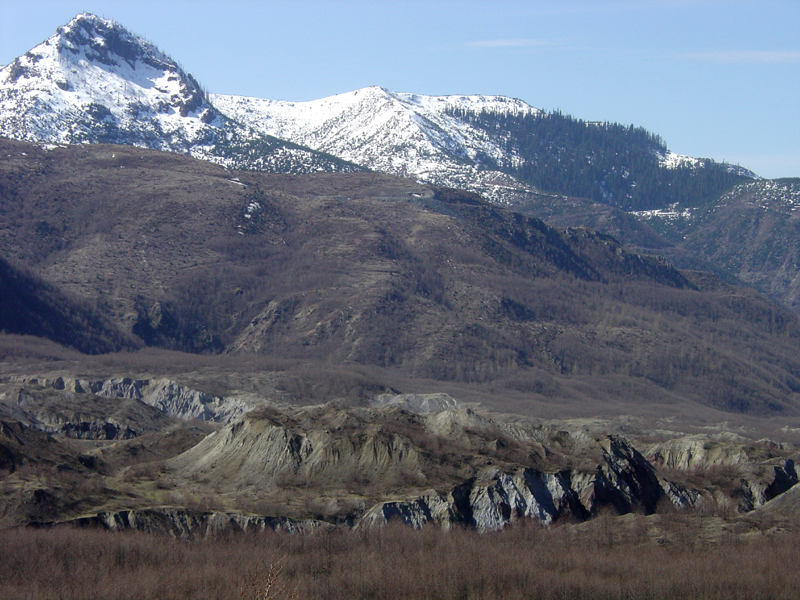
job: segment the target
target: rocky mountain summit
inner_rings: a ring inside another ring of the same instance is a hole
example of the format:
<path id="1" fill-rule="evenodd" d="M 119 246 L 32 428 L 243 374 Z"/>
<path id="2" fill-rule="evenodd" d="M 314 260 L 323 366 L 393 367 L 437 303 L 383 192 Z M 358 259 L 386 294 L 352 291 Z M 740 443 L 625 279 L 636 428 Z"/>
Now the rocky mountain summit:
<path id="1" fill-rule="evenodd" d="M 673 154 L 657 136 L 607 123 L 586 123 L 536 109 L 521 101 L 501 96 L 472 95 L 432 97 L 371 87 L 309 102 L 290 102 L 207 94 L 194 77 L 158 48 L 112 21 L 83 13 L 57 30 L 56 34 L 0 70 L 0 135 L 22 140 L 49 143 L 105 143 L 128 144 L 183 153 L 231 167 L 285 173 L 368 169 L 415 179 L 427 183 L 471 190 L 499 203 L 526 202 L 543 197 L 557 203 L 560 195 L 585 195 L 616 206 L 662 203 L 682 189 L 690 202 L 709 195 L 722 184 L 754 177 L 748 170 Z M 566 181 L 584 181 L 585 187 L 563 186 Z M 632 198 L 646 188 L 650 199 Z"/>
<path id="2" fill-rule="evenodd" d="M 172 59 L 152 44 L 128 31 L 118 23 L 89 14 L 81 14 L 62 27 L 51 37 L 0 70 L 0 135 L 16 139 L 56 144 L 105 143 L 127 144 L 188 154 L 236 168 L 246 167 L 281 172 L 307 172 L 319 170 L 356 170 L 354 166 L 269 136 L 260 135 L 221 115 L 212 105 L 199 83 Z"/>
<path id="3" fill-rule="evenodd" d="M 500 204 L 528 205 L 541 203 L 557 204 L 564 201 L 563 196 L 581 194 L 612 205 L 659 203 L 668 188 L 678 187 L 678 180 L 714 177 L 736 181 L 756 176 L 748 170 L 671 153 L 657 136 L 607 123 L 585 123 L 557 114 L 548 114 L 517 99 L 485 95 L 437 96 L 395 92 L 379 87 L 371 87 L 307 102 L 290 102 L 221 95 L 210 96 L 217 110 L 258 131 L 329 153 L 373 170 L 411 178 L 426 183 L 469 190 Z M 696 202 L 704 194 L 687 188 L 680 199 Z M 583 187 L 568 186 L 564 181 L 583 180 L 588 184 Z M 639 198 L 637 187 L 647 187 L 650 199 Z M 557 170 L 559 175 L 549 178 L 542 173 Z"/>

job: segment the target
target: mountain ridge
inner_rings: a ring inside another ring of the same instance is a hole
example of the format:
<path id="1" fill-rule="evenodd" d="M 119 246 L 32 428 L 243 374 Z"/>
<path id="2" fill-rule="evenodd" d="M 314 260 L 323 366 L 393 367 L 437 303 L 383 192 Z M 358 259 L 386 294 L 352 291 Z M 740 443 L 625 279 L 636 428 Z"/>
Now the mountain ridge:
<path id="1" fill-rule="evenodd" d="M 538 169 L 538 159 L 521 151 L 512 129 L 524 126 L 525 119 L 543 120 L 552 116 L 521 101 L 501 96 L 425 96 L 372 87 L 304 103 L 273 101 L 217 95 L 210 97 L 199 83 L 161 50 L 112 21 L 83 12 L 57 31 L 55 35 L 0 70 L 0 134 L 16 139 L 53 143 L 123 143 L 189 154 L 233 168 L 276 172 L 351 171 L 365 168 L 413 178 L 429 183 L 472 190 L 496 202 L 522 201 L 543 195 L 557 202 L 559 195 L 576 193 L 526 175 L 528 166 Z M 663 174 L 678 172 L 677 182 L 692 174 L 715 171 L 715 162 L 672 154 L 661 144 L 646 151 Z M 629 167 L 621 164 L 622 175 L 604 172 L 597 183 L 601 201 L 614 203 L 605 188 L 612 179 L 620 186 Z M 509 132 L 496 131 L 494 125 L 485 122 L 488 117 L 510 119 Z M 591 130 L 608 124 L 586 123 Z M 741 169 L 744 177 L 753 174 Z"/>
<path id="2" fill-rule="evenodd" d="M 359 170 L 354 165 L 270 136 L 259 135 L 218 113 L 209 102 L 206 93 L 195 79 L 158 48 L 113 21 L 83 12 L 45 41 L 0 70 L 0 134 L 16 139 L 49 143 L 122 143 L 188 154 L 235 168 L 246 167 L 285 172 L 307 172 L 317 170 Z"/>
<path id="3" fill-rule="evenodd" d="M 674 241 L 676 249 L 707 261 L 733 274 L 741 281 L 753 286 L 795 312 L 800 311 L 800 256 L 796 241 L 800 232 L 800 181 L 795 179 L 757 181 L 738 185 L 724 194 L 713 205 L 687 208 L 674 207 L 641 213 L 640 218 Z"/>
<path id="4" fill-rule="evenodd" d="M 519 100 L 500 96 L 460 95 L 438 96 L 393 92 L 378 85 L 307 102 L 277 101 L 226 95 L 210 96 L 218 110 L 266 134 L 278 136 L 329 153 L 377 171 L 418 179 L 424 183 L 470 190 L 500 204 L 521 204 L 533 197 L 549 196 L 552 204 L 562 200 L 559 195 L 583 196 L 615 206 L 639 206 L 646 202 L 664 204 L 676 197 L 693 204 L 709 201 L 719 186 L 707 185 L 706 180 L 717 178 L 733 182 L 757 177 L 746 169 L 671 153 L 661 139 L 640 129 L 611 123 L 586 123 L 558 112 L 546 113 Z M 682 194 L 677 187 L 698 178 L 699 182 Z M 645 188 L 652 197 L 646 201 L 637 186 Z M 556 169 L 555 175 L 548 178 L 539 172 Z"/>

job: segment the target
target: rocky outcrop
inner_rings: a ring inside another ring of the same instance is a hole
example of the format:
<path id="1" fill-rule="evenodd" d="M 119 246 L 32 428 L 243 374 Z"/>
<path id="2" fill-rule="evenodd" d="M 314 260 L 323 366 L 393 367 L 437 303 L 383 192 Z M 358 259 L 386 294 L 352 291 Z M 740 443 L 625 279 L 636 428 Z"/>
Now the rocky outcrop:
<path id="1" fill-rule="evenodd" d="M 680 435 L 658 443 L 638 444 L 631 424 L 615 427 L 598 419 L 546 422 L 466 408 L 445 394 L 385 395 L 369 407 L 343 407 L 340 403 L 284 408 L 267 405 L 248 413 L 245 403 L 205 394 L 168 380 L 121 378 L 101 380 L 50 378 L 0 380 L 0 408 L 25 426 L 80 439 L 119 440 L 188 426 L 166 415 L 230 421 L 204 437 L 200 432 L 186 443 L 169 441 L 170 452 L 151 453 L 146 446 L 152 437 L 141 436 L 142 443 L 100 445 L 109 453 L 88 457 L 94 460 L 118 453 L 126 465 L 142 451 L 150 462 L 160 457 L 156 467 L 129 470 L 122 479 L 142 491 L 136 506 L 147 505 L 155 497 L 177 502 L 172 496 L 153 496 L 173 488 L 179 498 L 206 498 L 210 489 L 234 505 L 258 512 L 257 516 L 162 507 L 102 513 L 82 517 L 84 523 L 115 529 L 164 530 L 178 537 L 232 529 L 281 528 L 294 531 L 308 516 L 349 526 L 370 527 L 395 520 L 417 529 L 429 524 L 446 528 L 456 525 L 484 531 L 497 531 L 518 520 L 532 520 L 545 525 L 560 521 L 584 521 L 604 512 L 652 514 L 665 507 L 702 507 L 704 511 L 748 512 L 770 504 L 796 487 L 796 446 L 730 434 Z M 11 472 L 23 463 L 11 437 L 4 455 L 0 446 L 0 464 Z M 82 455 L 71 460 L 76 472 L 87 466 Z M 59 512 L 54 509 L 43 518 L 56 520 Z"/>
<path id="2" fill-rule="evenodd" d="M 79 439 L 104 440 L 125 440 L 162 430 L 175 424 L 175 420 L 158 410 L 138 400 L 129 398 L 110 398 L 88 393 L 79 393 L 66 389 L 62 379 L 50 380 L 39 378 L 29 381 L 0 384 L 0 416 L 15 420 L 27 426 L 47 433 Z"/>
<path id="3" fill-rule="evenodd" d="M 527 468 L 509 470 L 489 469 L 443 496 L 431 490 L 411 500 L 383 502 L 370 509 L 361 521 L 364 527 L 396 520 L 417 529 L 431 522 L 446 527 L 456 524 L 471 526 L 481 531 L 499 530 L 515 520 L 529 518 L 546 525 L 561 519 L 584 521 L 608 507 L 620 514 L 638 511 L 648 514 L 655 512 L 658 502 L 664 499 L 680 508 L 692 505 L 700 494 L 659 477 L 652 465 L 624 439 L 612 435 L 600 442 L 603 452 L 602 462 L 593 469 L 576 469 L 548 472 Z"/>
<path id="4" fill-rule="evenodd" d="M 764 495 L 766 501 L 769 501 L 787 491 L 798 483 L 798 476 L 793 459 L 787 459 L 783 464 L 774 466 L 774 472 L 775 476 L 772 482 L 766 487 Z"/>
<path id="5" fill-rule="evenodd" d="M 226 423 L 238 419 L 252 407 L 241 400 L 216 396 L 185 387 L 169 379 L 145 380 L 126 378 L 115 378 L 110 380 L 90 382 L 75 380 L 76 392 L 80 389 L 107 397 L 134 398 L 156 408 L 169 415 L 184 419 L 198 419 L 211 422 Z"/>
<path id="6" fill-rule="evenodd" d="M 215 396 L 182 386 L 173 381 L 162 379 L 153 382 L 145 388 L 142 401 L 157 408 L 163 412 L 184 419 L 197 419 L 221 423 L 228 423 L 238 419 L 253 407 L 238 399 Z"/>
<path id="7" fill-rule="evenodd" d="M 100 513 L 59 522 L 39 522 L 30 524 L 35 527 L 50 527 L 64 525 L 80 527 L 94 527 L 117 531 L 131 530 L 148 533 L 165 533 L 178 538 L 203 537 L 235 532 L 252 532 L 270 530 L 291 533 L 305 533 L 322 528 L 329 528 L 333 525 L 317 520 L 296 520 L 280 517 L 267 517 L 255 515 L 209 511 L 198 511 L 177 507 L 155 507 L 151 508 L 127 510 Z"/>
<path id="8" fill-rule="evenodd" d="M 138 400 L 158 409 L 165 414 L 186 420 L 193 419 L 219 423 L 227 423 L 239 419 L 247 412 L 252 409 L 251 405 L 239 399 L 216 396 L 181 385 L 171 379 L 138 379 L 123 377 L 104 380 L 92 380 L 80 378 L 60 377 L 51 378 L 41 377 L 19 377 L 11 376 L 3 379 L 7 382 L 32 385 L 79 394 L 92 394 L 108 398 L 118 398 Z"/>
<path id="9" fill-rule="evenodd" d="M 435 394 L 381 394 L 376 396 L 369 405 L 376 407 L 395 406 L 419 414 L 427 414 L 450 410 L 458 410 L 464 407 L 454 398 L 448 394 L 442 393 Z"/>
<path id="10" fill-rule="evenodd" d="M 796 523 L 800 515 L 800 486 L 793 485 L 783 493 L 773 497 L 757 506 L 754 510 L 754 514 L 765 514 L 777 516 L 782 516 Z M 794 472 L 794 464 L 792 464 L 790 469 Z M 780 476 L 781 481 L 784 481 L 783 476 Z M 779 477 L 775 477 L 777 481 Z"/>
<path id="11" fill-rule="evenodd" d="M 710 480 L 734 480 L 737 491 L 735 505 L 740 512 L 749 512 L 761 506 L 792 488 L 798 481 L 794 459 L 784 456 L 793 450 L 769 440 L 752 441 L 731 432 L 711 435 L 689 435 L 652 445 L 646 449 L 647 458 L 659 468 L 669 471 L 682 472 L 694 477 Z"/>
<path id="12" fill-rule="evenodd" d="M 388 490 L 398 481 L 425 480 L 421 450 L 407 438 L 385 428 L 354 411 L 328 411 L 324 414 L 320 412 L 300 413 L 295 419 L 280 413 L 258 415 L 230 425 L 209 435 L 200 443 L 167 463 L 184 477 L 204 479 L 226 487 L 273 490 L 298 485 L 321 491 L 330 488 L 341 490 L 369 484 L 381 490 Z"/>
<path id="13" fill-rule="evenodd" d="M 702 467 L 721 466 L 729 466 L 750 460 L 743 446 L 747 440 L 733 434 L 725 434 L 716 438 L 706 435 L 695 435 L 685 436 L 665 442 L 652 445 L 644 452 L 652 462 L 668 468 L 685 470 Z"/>
<path id="14" fill-rule="evenodd" d="M 421 415 L 393 408 L 330 410 L 319 407 L 283 412 L 255 413 L 206 437 L 202 442 L 167 463 L 187 485 L 202 479 L 221 490 L 250 490 L 273 495 L 288 487 L 323 498 L 345 493 L 358 496 L 386 498 L 365 512 L 360 520 L 364 527 L 396 519 L 416 529 L 430 523 L 445 527 L 458 524 L 484 531 L 497 530 L 518 519 L 533 519 L 546 525 L 561 519 L 586 520 L 607 508 L 621 514 L 634 511 L 651 515 L 662 501 L 680 508 L 692 505 L 700 494 L 665 478 L 625 439 L 619 436 L 596 437 L 502 422 L 466 409 Z M 545 457 L 551 453 L 556 443 L 554 437 L 562 447 L 576 453 L 571 460 L 581 466 L 562 467 L 548 466 Z M 530 466 L 538 460 L 542 467 Z"/>
<path id="15" fill-rule="evenodd" d="M 127 426 L 108 420 L 97 420 L 89 422 L 85 421 L 64 423 L 59 426 L 51 426 L 43 425 L 36 428 L 51 434 L 62 434 L 70 438 L 92 440 L 121 440 L 131 439 L 140 435 L 136 431 Z"/>

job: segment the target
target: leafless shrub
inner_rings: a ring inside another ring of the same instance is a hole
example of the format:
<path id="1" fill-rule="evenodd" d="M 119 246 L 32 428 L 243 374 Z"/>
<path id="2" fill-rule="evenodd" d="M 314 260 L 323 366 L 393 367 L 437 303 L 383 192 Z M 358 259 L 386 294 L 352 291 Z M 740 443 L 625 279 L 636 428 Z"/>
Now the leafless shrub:
<path id="1" fill-rule="evenodd" d="M 800 575 L 794 567 L 800 559 L 800 531 L 785 531 L 780 535 L 752 535 L 740 537 L 715 531 L 716 520 L 677 513 L 671 516 L 606 516 L 592 523 L 546 527 L 524 522 L 488 535 L 455 528 L 448 532 L 430 527 L 417 532 L 397 524 L 370 530 L 338 530 L 291 536 L 271 532 L 243 535 L 226 535 L 182 542 L 169 537 L 67 529 L 35 530 L 20 529 L 0 531 L 0 597 L 5 599 L 76 600 L 89 597 L 116 600 L 146 598 L 185 600 L 300 599 L 354 600 L 372 598 L 387 600 L 525 599 L 548 600 L 563 598 L 612 600 L 620 598 L 734 600 L 761 598 L 788 600 L 795 597 Z"/>
<path id="2" fill-rule="evenodd" d="M 273 557 L 268 564 L 246 574 L 240 592 L 240 600 L 297 600 L 299 596 L 296 589 L 291 588 L 285 578 L 284 572 L 287 564 L 288 557 L 284 554 L 277 557 Z"/>

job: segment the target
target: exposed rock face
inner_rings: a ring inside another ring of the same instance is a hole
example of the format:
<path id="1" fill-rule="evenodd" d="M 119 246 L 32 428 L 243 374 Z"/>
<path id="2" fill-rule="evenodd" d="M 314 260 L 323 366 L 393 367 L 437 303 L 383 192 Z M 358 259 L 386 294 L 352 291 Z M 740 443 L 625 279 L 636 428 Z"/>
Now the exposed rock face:
<path id="1" fill-rule="evenodd" d="M 81 527 L 100 527 L 114 531 L 133 530 L 148 533 L 167 533 L 172 536 L 184 539 L 197 536 L 203 537 L 232 532 L 251 532 L 267 530 L 280 531 L 291 533 L 305 533 L 321 528 L 332 527 L 327 523 L 310 519 L 297 521 L 292 519 L 241 514 L 190 510 L 177 507 L 157 507 L 145 509 L 104 512 L 59 523 L 35 523 L 34 526 L 50 526 L 66 524 Z"/>
<path id="2" fill-rule="evenodd" d="M 654 512 L 659 501 L 664 498 L 680 508 L 692 505 L 700 495 L 697 491 L 684 489 L 660 477 L 651 464 L 625 440 L 610 436 L 600 442 L 603 452 L 603 462 L 593 471 L 571 469 L 557 472 L 548 472 L 527 468 L 512 470 L 488 469 L 443 496 L 432 490 L 412 500 L 380 503 L 368 511 L 361 522 L 367 526 L 397 519 L 414 528 L 419 528 L 430 522 L 447 527 L 455 523 L 472 526 L 481 531 L 499 530 L 518 518 L 532 518 L 546 525 L 564 517 L 584 521 L 605 507 L 611 507 L 621 514 L 637 510 L 648 514 Z"/>
<path id="3" fill-rule="evenodd" d="M 203 442 L 167 463 L 186 482 L 201 480 L 212 482 L 220 491 L 249 489 L 271 494 L 288 486 L 301 486 L 298 491 L 324 497 L 344 493 L 387 498 L 365 512 L 360 522 L 366 526 L 395 519 L 418 529 L 427 523 L 447 527 L 457 523 L 487 531 L 501 529 L 514 520 L 531 517 L 546 525 L 564 517 L 584 521 L 607 507 L 621 514 L 634 511 L 652 514 L 662 500 L 681 508 L 695 503 L 700 493 L 665 479 L 627 440 L 616 436 L 595 439 L 581 434 L 566 442 L 566 432 L 554 432 L 567 445 L 574 442 L 581 467 L 556 468 L 540 458 L 553 452 L 544 449 L 537 437 L 553 448 L 552 431 L 505 423 L 464 409 L 420 416 L 395 408 L 328 411 L 318 407 L 286 413 L 255 414 L 210 435 Z M 437 487 L 425 490 L 425 484 Z"/>
<path id="4" fill-rule="evenodd" d="M 646 451 L 647 458 L 658 467 L 700 475 L 705 474 L 718 477 L 737 477 L 739 491 L 737 508 L 741 511 L 748 512 L 766 503 L 794 486 L 798 481 L 794 460 L 781 455 L 785 453 L 781 445 L 768 440 L 762 440 L 754 443 L 741 436 L 729 433 L 714 435 L 690 435 L 650 446 Z"/>
<path id="5" fill-rule="evenodd" d="M 8 377 L 0 381 L 0 414 L 5 418 L 13 419 L 29 427 L 52 434 L 58 434 L 77 439 L 112 440 L 130 439 L 145 434 L 165 429 L 175 424 L 175 420 L 162 412 L 134 398 L 107 398 L 96 394 L 73 391 L 82 388 L 73 381 L 66 381 L 62 378 L 28 378 Z"/>
<path id="6" fill-rule="evenodd" d="M 138 400 L 168 415 L 187 420 L 192 419 L 221 423 L 227 423 L 241 418 L 252 406 L 239 399 L 216 396 L 189 388 L 168 379 L 147 380 L 124 377 L 105 380 L 92 380 L 64 377 L 49 378 L 43 377 L 18 377 L 12 376 L 4 379 L 12 383 L 26 384 L 79 394 L 92 394 L 103 397 Z M 72 428 L 76 431 L 103 430 L 103 425 L 88 423 L 73 423 Z M 112 439 L 103 437 L 93 439 Z M 130 438 L 137 432 L 132 432 Z"/>
<path id="7" fill-rule="evenodd" d="M 722 440 L 715 440 L 705 435 L 692 435 L 651 446 L 647 451 L 647 455 L 652 461 L 669 468 L 680 469 L 690 469 L 698 467 L 733 465 L 749 459 L 741 444 L 745 439 L 738 436 L 727 435 Z"/>
<path id="8" fill-rule="evenodd" d="M 769 506 L 795 511 L 793 500 L 776 501 L 795 488 L 797 447 L 730 434 L 683 435 L 655 444 L 640 445 L 628 424 L 615 429 L 599 419 L 547 422 L 465 408 L 446 394 L 388 395 L 378 397 L 372 407 L 343 407 L 339 404 L 247 410 L 249 405 L 183 387 L 173 381 L 126 378 L 99 380 L 58 377 L 6 377 L 0 381 L 0 414 L 11 419 L 0 432 L 0 469 L 8 470 L 15 483 L 6 489 L 6 502 L 16 502 L 15 524 L 26 522 L 52 523 L 66 521 L 116 530 L 165 531 L 178 537 L 271 528 L 297 532 L 320 526 L 316 520 L 367 528 L 396 520 L 413 528 L 465 526 L 482 531 L 497 531 L 516 521 L 528 519 L 547 525 L 557 521 L 585 521 L 605 512 L 652 514 L 665 506 L 680 509 L 696 506 L 745 512 Z M 163 438 L 164 452 L 147 445 L 153 437 L 145 434 L 189 427 L 173 417 L 231 420 L 201 440 L 201 432 L 188 443 Z M 142 491 L 131 496 L 127 488 L 82 506 L 77 502 L 86 489 L 108 493 L 116 485 L 97 464 L 116 455 L 126 470 L 120 479 Z M 151 505 L 207 496 L 208 491 L 249 513 L 226 513 Z M 71 474 L 66 487 L 57 476 L 50 487 L 15 474 L 25 464 Z M 84 444 L 62 444 L 41 431 L 82 439 L 135 441 L 93 445 L 109 452 L 81 454 Z M 136 463 L 137 453 L 152 456 Z M 93 481 L 81 488 L 84 475 Z"/>
<path id="9" fill-rule="evenodd" d="M 110 440 L 115 439 L 130 439 L 137 437 L 137 433 L 129 427 L 108 421 L 101 421 L 73 423 L 66 423 L 59 428 L 47 432 L 52 433 L 62 433 L 68 437 L 79 439 Z"/>
<path id="10" fill-rule="evenodd" d="M 765 499 L 768 501 L 784 493 L 798 483 L 798 476 L 796 470 L 794 461 L 788 458 L 783 465 L 774 467 L 775 477 L 772 483 L 765 489 Z"/>
<path id="11" fill-rule="evenodd" d="M 376 407 L 387 406 L 396 406 L 415 413 L 422 414 L 436 413 L 447 410 L 458 410 L 463 406 L 454 398 L 448 394 L 439 393 L 437 394 L 382 394 L 375 397 L 371 405 Z"/>
<path id="12" fill-rule="evenodd" d="M 167 379 L 151 380 L 133 380 L 126 378 L 105 381 L 96 393 L 107 397 L 130 397 L 139 399 L 169 415 L 184 419 L 196 418 L 205 421 L 227 423 L 239 418 L 252 407 L 238 399 L 215 396 L 186 387 Z"/>
<path id="13" fill-rule="evenodd" d="M 290 419 L 285 415 L 261 416 L 240 421 L 211 434 L 199 444 L 170 462 L 183 476 L 207 478 L 224 486 L 250 486 L 260 489 L 272 490 L 289 485 L 307 485 L 344 490 L 363 481 L 374 482 L 378 487 L 391 486 L 399 480 L 425 480 L 421 451 L 408 439 L 349 411 L 335 411 L 327 419 L 322 415 L 311 413 L 301 421 Z"/>
<path id="14" fill-rule="evenodd" d="M 756 513 L 765 514 L 781 515 L 787 517 L 796 522 L 800 514 L 800 486 L 791 484 L 789 488 L 784 492 L 769 498 L 755 508 Z M 781 482 L 777 488 L 779 489 L 785 485 L 786 480 L 783 475 L 789 475 L 788 484 L 792 481 L 790 472 L 795 474 L 793 483 L 797 483 L 797 480 L 793 461 L 786 461 L 792 465 L 786 465 L 782 468 L 783 474 L 779 475 L 779 470 L 776 466 L 776 478 L 773 484 L 778 481 Z M 776 487 L 772 488 L 776 491 Z"/>

